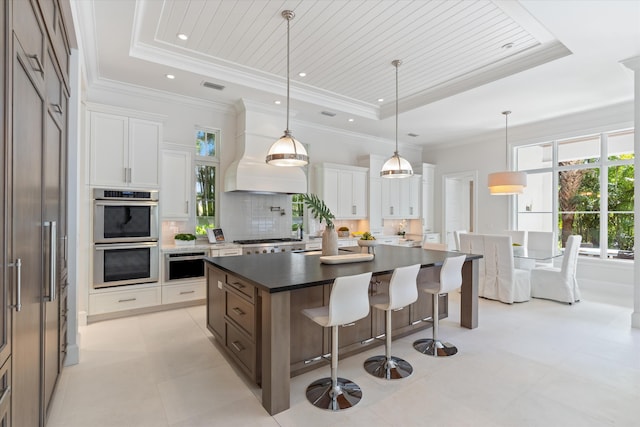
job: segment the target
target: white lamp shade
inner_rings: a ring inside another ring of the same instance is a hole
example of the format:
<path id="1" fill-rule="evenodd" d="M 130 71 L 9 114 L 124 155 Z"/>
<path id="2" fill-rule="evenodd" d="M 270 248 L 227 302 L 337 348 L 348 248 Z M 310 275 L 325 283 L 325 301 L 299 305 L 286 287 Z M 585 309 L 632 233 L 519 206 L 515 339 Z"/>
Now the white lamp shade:
<path id="1" fill-rule="evenodd" d="M 308 165 L 308 155 L 303 145 L 290 135 L 285 133 L 282 137 L 271 146 L 266 157 L 266 161 L 269 165 L 292 167 Z"/>
<path id="2" fill-rule="evenodd" d="M 488 174 L 488 184 L 491 195 L 505 195 L 522 194 L 527 184 L 527 176 L 525 172 L 507 171 L 499 172 Z"/>
<path id="3" fill-rule="evenodd" d="M 381 169 L 380 176 L 386 178 L 404 178 L 409 177 L 413 175 L 413 170 L 410 163 L 405 159 L 399 156 L 396 151 L 393 156 L 386 161 Z"/>

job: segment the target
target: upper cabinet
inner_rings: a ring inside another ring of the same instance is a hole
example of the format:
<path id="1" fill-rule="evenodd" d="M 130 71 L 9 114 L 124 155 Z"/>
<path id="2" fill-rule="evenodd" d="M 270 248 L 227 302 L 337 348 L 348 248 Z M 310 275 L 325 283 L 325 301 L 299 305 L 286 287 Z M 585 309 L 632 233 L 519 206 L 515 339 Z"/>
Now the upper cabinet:
<path id="1" fill-rule="evenodd" d="M 162 123 L 109 113 L 90 111 L 91 173 L 91 185 L 97 185 L 119 187 L 159 188 L 159 146 L 161 137 Z"/>
<path id="2" fill-rule="evenodd" d="M 434 195 L 435 165 L 424 163 L 422 169 L 422 220 L 423 232 L 433 232 L 435 229 L 435 224 L 434 217 L 435 213 L 434 204 L 435 200 Z"/>
<path id="3" fill-rule="evenodd" d="M 381 178 L 381 184 L 382 216 L 385 219 L 416 219 L 420 218 L 420 201 L 421 179 L 421 175 L 414 175 L 408 178 Z"/>
<path id="4" fill-rule="evenodd" d="M 191 182 L 193 174 L 191 153 L 188 151 L 170 150 L 162 150 L 162 178 L 160 206 L 161 216 L 163 220 L 189 220 L 192 207 L 190 202 L 193 189 Z"/>
<path id="5" fill-rule="evenodd" d="M 314 165 L 316 174 L 315 185 L 315 192 L 325 203 L 337 219 L 363 219 L 367 217 L 367 168 L 327 163 Z"/>

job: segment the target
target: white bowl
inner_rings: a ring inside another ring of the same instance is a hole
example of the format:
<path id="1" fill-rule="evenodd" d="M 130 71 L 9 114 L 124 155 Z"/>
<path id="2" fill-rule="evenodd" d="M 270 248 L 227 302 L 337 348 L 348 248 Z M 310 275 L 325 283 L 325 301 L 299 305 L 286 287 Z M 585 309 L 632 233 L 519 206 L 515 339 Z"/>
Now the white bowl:
<path id="1" fill-rule="evenodd" d="M 362 247 L 373 247 L 378 245 L 378 241 L 376 240 L 366 240 L 358 239 L 357 242 L 358 245 Z"/>

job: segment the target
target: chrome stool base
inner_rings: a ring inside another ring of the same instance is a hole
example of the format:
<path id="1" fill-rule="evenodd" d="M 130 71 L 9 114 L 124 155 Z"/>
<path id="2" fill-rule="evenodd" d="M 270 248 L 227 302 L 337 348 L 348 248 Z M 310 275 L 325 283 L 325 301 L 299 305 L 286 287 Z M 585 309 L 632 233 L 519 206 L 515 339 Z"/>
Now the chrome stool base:
<path id="1" fill-rule="evenodd" d="M 367 359 L 364 363 L 364 369 L 370 374 L 376 377 L 386 379 L 398 379 L 405 378 L 411 375 L 413 371 L 412 367 L 406 360 L 393 356 L 391 356 L 388 361 L 386 357 L 381 355 L 379 356 L 374 356 Z"/>
<path id="2" fill-rule="evenodd" d="M 306 396 L 310 403 L 318 408 L 336 411 L 350 408 L 358 403 L 362 397 L 362 393 L 360 387 L 349 379 L 337 377 L 337 392 L 335 392 L 332 383 L 332 378 L 326 377 L 315 381 L 308 386 L 306 390 Z"/>
<path id="3" fill-rule="evenodd" d="M 439 357 L 443 357 L 455 355 L 458 351 L 457 347 L 456 347 L 449 343 L 442 343 L 441 341 L 430 339 L 421 339 L 413 342 L 413 347 L 418 351 L 424 354 Z"/>

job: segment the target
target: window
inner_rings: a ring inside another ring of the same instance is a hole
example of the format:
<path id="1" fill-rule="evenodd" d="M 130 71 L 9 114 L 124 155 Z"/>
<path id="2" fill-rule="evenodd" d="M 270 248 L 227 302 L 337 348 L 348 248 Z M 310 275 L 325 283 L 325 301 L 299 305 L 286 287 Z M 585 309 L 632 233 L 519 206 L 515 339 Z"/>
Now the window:
<path id="1" fill-rule="evenodd" d="M 195 178 L 196 208 L 196 235 L 206 235 L 206 228 L 215 228 L 219 225 L 216 217 L 218 194 L 217 190 L 219 163 L 218 152 L 219 148 L 220 134 L 219 130 L 197 129 L 196 134 Z"/>
<path id="2" fill-rule="evenodd" d="M 632 258 L 634 243 L 634 174 L 633 129 L 542 143 L 516 148 L 518 170 L 528 171 L 528 184 L 524 193 L 518 196 L 517 207 L 517 229 L 545 231 L 556 228 L 560 246 L 564 247 L 569 234 L 578 234 L 582 236 L 581 254 L 609 258 Z"/>
<path id="3" fill-rule="evenodd" d="M 292 235 L 295 239 L 301 237 L 301 230 L 303 229 L 304 215 L 304 205 L 301 193 L 292 195 Z"/>

